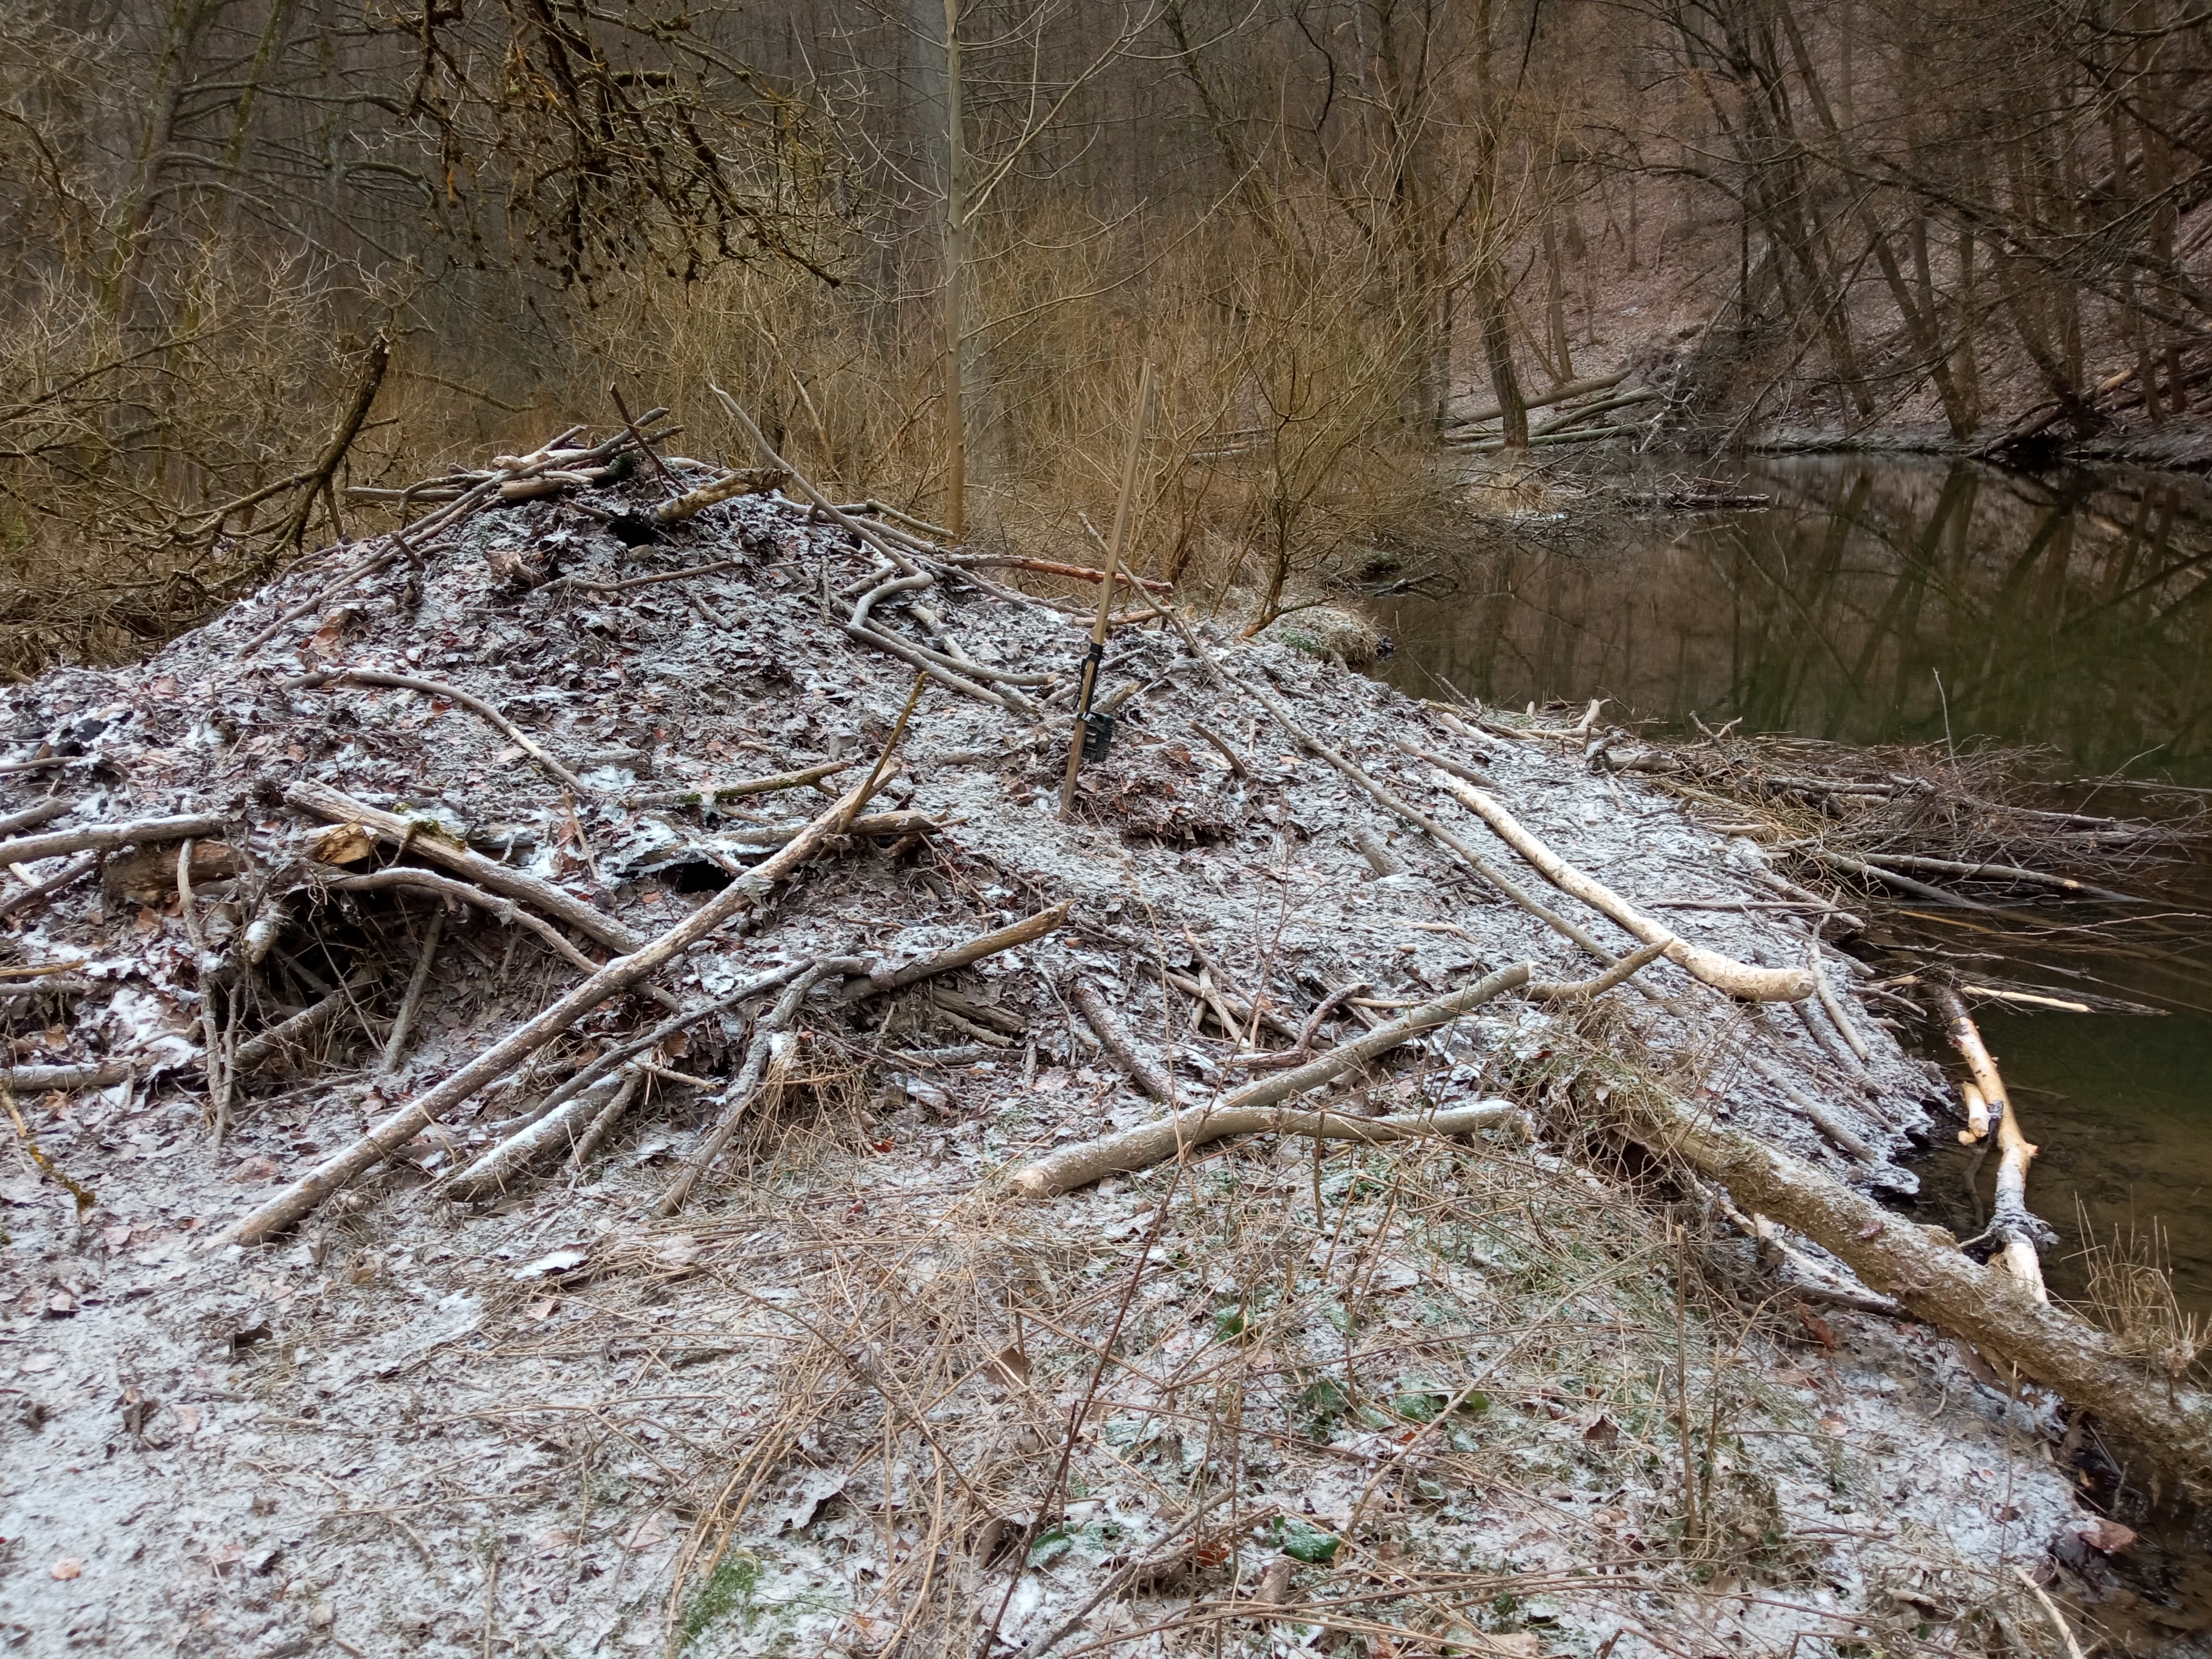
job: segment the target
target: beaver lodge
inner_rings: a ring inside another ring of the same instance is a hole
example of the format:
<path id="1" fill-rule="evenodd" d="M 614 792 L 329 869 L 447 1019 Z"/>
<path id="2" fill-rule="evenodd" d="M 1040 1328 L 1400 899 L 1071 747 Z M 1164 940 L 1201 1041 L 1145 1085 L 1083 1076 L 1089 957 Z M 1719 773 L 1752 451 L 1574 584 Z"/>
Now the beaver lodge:
<path id="1" fill-rule="evenodd" d="M 1900 977 L 1840 948 L 1900 892 L 2021 915 L 2119 903 L 2172 853 L 2155 830 L 2013 804 L 1998 777 L 1730 738 L 1667 748 L 1570 712 L 1418 703 L 1332 662 L 1118 586 L 1071 811 L 1059 802 L 1101 573 L 947 547 L 888 509 L 831 504 L 781 467 L 736 474 L 641 450 L 633 428 L 425 483 L 408 530 L 326 550 L 134 669 L 58 669 L 7 693 L 7 1175 L 3 1623 L 27 1651 L 412 1654 L 1671 1656 L 2086 1651 L 2129 1531 L 2089 1502 L 2110 1472 L 2178 1494 L 2212 1480 L 2212 1425 L 2182 1333 L 2149 1343 L 2045 1299 L 2024 1125 L 1940 963 Z M 1916 1144 L 1982 1134 L 2008 1171 L 1986 1234 L 1963 1242 L 1902 1215 Z M 1930 995 L 1961 1047 L 1954 1079 L 1897 1041 Z"/>

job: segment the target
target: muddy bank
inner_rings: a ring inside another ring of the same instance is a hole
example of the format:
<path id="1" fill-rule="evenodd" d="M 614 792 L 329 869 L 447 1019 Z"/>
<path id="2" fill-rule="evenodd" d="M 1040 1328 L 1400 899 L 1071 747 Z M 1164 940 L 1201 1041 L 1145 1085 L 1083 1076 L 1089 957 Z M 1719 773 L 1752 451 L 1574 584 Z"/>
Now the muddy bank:
<path id="1" fill-rule="evenodd" d="M 1040 1203 L 1014 1201 L 1008 1176 L 1050 1151 L 1162 1115 L 1140 1073 L 1187 1108 L 1513 965 L 1571 982 L 1596 965 L 1217 678 L 1209 656 L 1462 837 L 1487 834 L 1406 744 L 1474 774 L 1545 844 L 1747 968 L 1794 971 L 1821 902 L 1778 900 L 1759 859 L 1635 772 L 1591 772 L 1577 744 L 1481 732 L 1299 650 L 1124 626 L 1105 661 L 1121 722 L 1066 823 L 1054 810 L 1080 620 L 940 559 L 910 582 L 872 547 L 775 495 L 744 495 L 640 534 L 665 491 L 611 478 L 480 513 L 410 560 L 341 549 L 127 672 L 58 672 L 9 693 L 8 811 L 67 801 L 27 835 L 185 816 L 208 820 L 16 906 L 7 964 L 15 1023 L 17 1164 L 5 1187 L 8 1417 L 0 1610 L 30 1653 L 171 1641 L 187 1653 L 410 1652 L 1187 1652 L 1224 1638 L 1337 1650 L 1641 1654 L 1935 1639 L 1959 1652 L 2045 1645 L 2052 1632 L 2014 1569 L 2078 1591 L 2124 1538 L 2075 1503 L 2055 1402 L 2002 1382 L 1926 1327 L 1856 1310 L 1849 1271 L 1802 1240 L 1779 1261 L 1567 1109 L 1583 1053 L 1625 1053 L 1710 1113 L 1864 1192 L 1909 1192 L 1902 1156 L 1954 1123 L 1943 1079 L 1905 1053 L 1847 957 L 1821 953 L 1866 1060 L 1858 1075 L 1795 1006 L 1727 1002 L 1665 961 L 1586 1008 L 1501 997 L 1311 1097 L 1347 1120 L 1510 1104 L 1492 1133 L 1382 1147 L 1249 1137 Z M 261 1249 L 210 1243 L 483 1058 L 605 962 L 735 894 L 729 922 L 391 1148 Z M 866 819 L 835 823 L 772 887 L 744 884 L 874 768 L 915 692 L 916 662 L 934 664 Z M 599 1060 L 609 1080 L 586 1115 L 491 1181 L 481 1170 L 564 1082 Z M 940 953 L 1043 915 L 1032 936 L 946 972 Z M 16 858 L 43 887 L 82 853 Z M 94 1067 L 78 1087 L 32 1066 Z"/>

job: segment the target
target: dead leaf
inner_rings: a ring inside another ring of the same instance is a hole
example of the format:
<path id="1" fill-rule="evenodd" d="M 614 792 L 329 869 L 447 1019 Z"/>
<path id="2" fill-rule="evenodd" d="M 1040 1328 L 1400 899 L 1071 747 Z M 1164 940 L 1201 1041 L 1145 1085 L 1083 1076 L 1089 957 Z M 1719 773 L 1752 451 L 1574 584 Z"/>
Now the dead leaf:
<path id="1" fill-rule="evenodd" d="M 1602 1449 L 1611 1449 L 1620 1443 L 1620 1436 L 1617 1425 L 1607 1415 L 1601 1414 L 1584 1432 L 1583 1437 L 1586 1443 Z"/>
<path id="2" fill-rule="evenodd" d="M 236 1168 L 231 1178 L 234 1183 L 275 1178 L 280 1172 L 279 1166 L 271 1159 L 265 1156 L 255 1155 L 243 1159 Z"/>
<path id="3" fill-rule="evenodd" d="M 2092 1516 L 2076 1525 L 2075 1531 L 2086 1543 L 2105 1553 L 2112 1553 L 2126 1548 L 2136 1541 L 2137 1535 L 2135 1530 L 2106 1517 Z"/>
<path id="4" fill-rule="evenodd" d="M 308 839 L 307 855 L 317 862 L 335 866 L 350 865 L 368 858 L 376 848 L 376 838 L 361 825 L 349 823 L 335 825 Z"/>
<path id="5" fill-rule="evenodd" d="M 49 1569 L 49 1577 L 58 1581 L 75 1580 L 81 1576 L 82 1566 L 81 1559 L 74 1557 L 64 1557 L 57 1560 Z"/>
<path id="6" fill-rule="evenodd" d="M 39 1352 L 27 1356 L 18 1366 L 19 1372 L 24 1374 L 40 1374 L 52 1370 L 58 1364 L 59 1355 L 52 1352 Z"/>
<path id="7" fill-rule="evenodd" d="M 180 1431 L 186 1436 L 195 1435 L 198 1431 L 202 1422 L 202 1408 L 196 1405 L 181 1404 L 175 1406 L 173 1409 Z"/>
<path id="8" fill-rule="evenodd" d="M 1801 1303 L 1797 1308 L 1798 1317 L 1813 1340 L 1819 1345 L 1826 1355 L 1833 1355 L 1837 1344 L 1837 1333 L 1830 1323 L 1814 1314 Z"/>
<path id="9" fill-rule="evenodd" d="M 1027 1357 L 1018 1344 L 1010 1344 L 989 1360 L 987 1369 L 993 1380 L 1007 1388 L 1027 1388 L 1032 1370 Z"/>
<path id="10" fill-rule="evenodd" d="M 550 1316 L 558 1310 L 560 1304 L 557 1298 L 545 1296 L 532 1302 L 525 1310 L 525 1317 L 532 1322 L 540 1322 Z"/>

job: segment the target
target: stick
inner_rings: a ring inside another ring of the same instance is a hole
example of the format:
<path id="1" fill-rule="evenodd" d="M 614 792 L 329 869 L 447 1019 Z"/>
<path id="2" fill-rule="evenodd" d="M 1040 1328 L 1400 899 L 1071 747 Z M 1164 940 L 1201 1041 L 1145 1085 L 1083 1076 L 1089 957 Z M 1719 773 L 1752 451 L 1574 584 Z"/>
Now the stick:
<path id="1" fill-rule="evenodd" d="M 1363 825 L 1354 830 L 1352 837 L 1355 845 L 1379 879 L 1406 873 L 1406 865 L 1381 839 L 1370 828 Z"/>
<path id="2" fill-rule="evenodd" d="M 1249 776 L 1249 769 L 1226 741 L 1197 720 L 1188 720 L 1188 728 L 1222 756 L 1233 776 L 1242 778 Z"/>
<path id="3" fill-rule="evenodd" d="M 1684 941 L 1660 923 L 1641 914 L 1601 884 L 1562 860 L 1514 819 L 1494 799 L 1448 774 L 1437 773 L 1438 781 L 1460 802 L 1479 816 L 1512 849 L 1559 889 L 1596 909 L 1645 944 L 1662 944 L 1667 958 L 1703 981 L 1728 994 L 1753 1000 L 1798 1000 L 1814 994 L 1813 976 L 1807 969 L 1758 968 Z"/>
<path id="4" fill-rule="evenodd" d="M 576 1131 L 609 1109 L 619 1115 L 643 1086 L 645 1073 L 632 1068 L 617 1084 L 611 1079 L 572 1097 L 559 1109 L 545 1113 L 516 1133 L 509 1135 L 441 1183 L 446 1194 L 465 1201 L 495 1195 L 504 1191 L 508 1179 L 561 1144 L 581 1145 Z"/>
<path id="5" fill-rule="evenodd" d="M 377 1067 L 378 1076 L 388 1077 L 396 1073 L 432 970 L 446 918 L 442 903 L 434 906 L 419 946 L 414 970 L 391 1028 Z"/>
<path id="6" fill-rule="evenodd" d="M 898 967 L 864 969 L 868 977 L 854 988 L 858 997 L 890 994 L 927 979 L 957 970 L 975 962 L 1046 936 L 1063 926 L 1072 911 L 1073 901 L 1066 901 L 1054 908 L 996 931 L 927 955 Z"/>
<path id="7" fill-rule="evenodd" d="M 0 836 L 6 836 L 37 827 L 73 811 L 80 803 L 75 799 L 56 797 L 0 818 Z"/>
<path id="8" fill-rule="evenodd" d="M 379 1121 L 370 1130 L 219 1236 L 218 1243 L 259 1244 L 298 1221 L 347 1182 L 397 1151 L 422 1128 L 556 1037 L 601 1003 L 626 992 L 731 921 L 748 904 L 809 860 L 842 820 L 857 811 L 866 797 L 857 788 L 823 811 L 803 834 L 657 939 L 610 963 L 564 997 L 514 1030 L 451 1077 Z"/>
<path id="9" fill-rule="evenodd" d="M 1467 1129 L 1435 1130 L 1424 1127 L 1449 1115 L 1367 1120 L 1328 1114 L 1281 1114 L 1260 1109 L 1328 1083 L 1352 1067 L 1446 1024 L 1500 994 L 1527 984 L 1531 967 L 1522 963 L 1494 972 L 1472 986 L 1432 1001 L 1297 1069 L 1247 1085 L 1212 1107 L 1186 1112 L 1094 1141 L 1062 1149 L 1014 1174 L 1009 1182 L 1015 1193 L 1031 1198 L 1054 1197 L 1112 1174 L 1143 1169 L 1226 1135 L 1283 1127 L 1291 1132 L 1346 1139 L 1398 1139 L 1407 1133 L 1468 1133 Z M 1479 1127 L 1516 1111 L 1509 1105 L 1464 1109 L 1483 1115 Z M 1346 1129 L 1341 1136 L 1330 1132 L 1323 1119 Z"/>
<path id="10" fill-rule="evenodd" d="M 812 785 L 852 766 L 852 761 L 840 760 L 787 772 L 690 791 L 675 791 L 629 797 L 623 804 L 635 809 L 706 804 L 782 791 Z"/>
<path id="11" fill-rule="evenodd" d="M 1893 871 L 1873 866 L 1848 855 L 1821 848 L 1809 848 L 1802 850 L 1814 861 L 1896 889 L 1932 902 L 1985 912 L 1996 912 L 1997 908 Z"/>
<path id="12" fill-rule="evenodd" d="M 471 884 L 410 866 L 393 866 L 384 870 L 356 875 L 343 875 L 322 880 L 318 885 L 325 890 L 348 891 L 403 890 L 421 891 L 448 898 L 488 911 L 503 925 L 518 925 L 531 932 L 556 954 L 588 975 L 601 967 L 546 922 L 519 908 L 514 901 L 493 896 Z"/>
<path id="13" fill-rule="evenodd" d="M 1963 878 L 2023 883 L 2049 886 L 2112 902 L 2141 903 L 2148 901 L 2071 878 L 2007 865 L 1967 862 L 1916 855 L 1868 854 L 1862 855 L 1868 865 L 1895 869 L 1927 871 L 1956 875 Z"/>
<path id="14" fill-rule="evenodd" d="M 1017 568 L 1092 582 L 1105 582 L 1109 573 L 1096 568 L 1022 556 L 983 553 L 950 555 L 943 562 L 961 570 L 980 568 Z M 1172 594 L 1174 583 L 1163 580 L 1144 578 L 1117 568 L 1117 580 L 1160 595 Z"/>
<path id="15" fill-rule="evenodd" d="M 59 1066 L 19 1066 L 0 1070 L 0 1085 L 21 1092 L 106 1087 L 130 1079 L 136 1069 L 127 1063 L 111 1061 L 82 1065 Z"/>
<path id="16" fill-rule="evenodd" d="M 635 441 L 662 481 L 672 487 L 678 487 L 672 476 L 636 422 L 630 416 L 617 384 L 610 382 L 609 394 L 630 437 Z"/>
<path id="17" fill-rule="evenodd" d="M 1372 779 L 1362 769 L 1316 737 L 1292 718 L 1273 696 L 1230 674 L 1205 648 L 1180 611 L 1169 613 L 1188 645 L 1224 688 L 1240 691 L 1259 703 L 1297 743 L 1325 761 L 1374 799 L 1453 852 L 1468 868 L 1512 902 L 1535 916 L 1609 968 L 1619 959 L 1578 925 L 1551 909 L 1487 861 L 1467 842 Z M 1639 983 L 1639 993 L 1656 1000 L 1656 994 Z"/>
<path id="18" fill-rule="evenodd" d="M 1154 370 L 1148 360 L 1142 367 L 1122 480 L 1108 553 L 1107 567 L 1100 580 L 1098 601 L 1088 652 L 1083 664 L 1059 805 L 1059 815 L 1064 821 L 1071 816 L 1091 714 L 1091 703 L 1108 636 L 1115 582 L 1123 558 L 1142 456 L 1142 447 L 1152 401 Z"/>
<path id="19" fill-rule="evenodd" d="M 1950 1041 L 1966 1063 L 1977 1090 L 1989 1114 L 2001 1116 L 2008 1111 L 2008 1099 L 2002 1079 L 1963 1000 L 1948 986 L 1931 986 L 1930 995 Z M 1978 1131 L 1970 1138 L 1979 1140 L 1984 1131 Z"/>
<path id="20" fill-rule="evenodd" d="M 1972 1079 L 1966 1090 L 1970 1128 L 1960 1137 L 1964 1141 L 1977 1141 L 1993 1127 L 2001 1155 L 1990 1223 L 1985 1237 L 1997 1240 L 2004 1268 L 2038 1301 L 2048 1301 L 2039 1260 L 2039 1246 L 2052 1241 L 2056 1235 L 2027 1208 L 2025 1194 L 2027 1171 L 2040 1149 L 2025 1139 L 1999 1073 L 1962 998 L 1947 985 L 1929 988 L 1950 1040 L 1966 1063 Z M 1978 1098 L 1983 1109 L 1978 1121 L 1973 1109 Z"/>
<path id="21" fill-rule="evenodd" d="M 562 890 L 477 854 L 448 837 L 450 833 L 429 820 L 410 820 L 368 806 L 327 786 L 303 782 L 292 785 L 284 796 L 288 805 L 330 822 L 356 824 L 385 841 L 459 873 L 481 888 L 525 902 L 617 952 L 631 952 L 643 944 L 645 937 Z"/>
<path id="22" fill-rule="evenodd" d="M 59 892 L 99 866 L 102 854 L 93 851 L 71 862 L 44 881 L 21 890 L 0 902 L 0 918 L 29 908 Z"/>
<path id="23" fill-rule="evenodd" d="M 574 775 L 489 702 L 449 684 L 414 676 L 356 667 L 322 671 L 295 682 L 302 689 L 314 689 L 334 683 L 350 683 L 406 690 L 425 696 L 444 698 L 471 710 L 532 757 L 554 780 L 582 796 L 592 792 Z"/>
<path id="24" fill-rule="evenodd" d="M 1113 1017 L 1092 985 L 1079 977 L 1070 982 L 1070 995 L 1102 1043 L 1134 1083 L 1145 1093 L 1165 1104 L 1174 1104 L 1174 1089 L 1168 1078 L 1138 1053 L 1119 1021 Z"/>
<path id="25" fill-rule="evenodd" d="M 25 864 L 68 854 L 91 851 L 105 852 L 135 844 L 155 843 L 218 836 L 226 829 L 223 819 L 210 816 L 192 815 L 147 819 L 78 828 L 0 842 L 0 865 Z"/>
<path id="26" fill-rule="evenodd" d="M 1813 978 L 1816 994 L 1823 1008 L 1858 1062 L 1863 1073 L 1870 1062 L 1870 1053 L 1846 1014 L 1828 981 L 1821 963 L 1819 944 L 1815 941 L 1808 945 L 1808 968 Z"/>
<path id="27" fill-rule="evenodd" d="M 740 1073 L 724 1094 L 725 1109 L 719 1121 L 649 1212 L 654 1218 L 665 1218 L 682 1207 L 696 1182 L 721 1155 L 757 1093 L 777 1041 L 797 1015 L 806 996 L 822 979 L 831 974 L 863 971 L 866 964 L 861 959 L 823 957 L 811 963 L 791 982 L 773 1009 L 758 1021 Z"/>

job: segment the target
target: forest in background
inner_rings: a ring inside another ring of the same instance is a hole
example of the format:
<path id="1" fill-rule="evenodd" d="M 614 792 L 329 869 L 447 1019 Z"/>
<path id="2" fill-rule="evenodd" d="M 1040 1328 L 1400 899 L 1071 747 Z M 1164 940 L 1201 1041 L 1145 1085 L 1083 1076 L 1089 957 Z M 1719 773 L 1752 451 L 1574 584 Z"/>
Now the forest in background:
<path id="1" fill-rule="evenodd" d="M 1437 441 L 1484 408 L 1515 450 L 1546 392 L 1624 369 L 1661 392 L 1665 422 L 1686 445 L 1722 446 L 1774 428 L 1925 436 L 2010 455 L 2192 417 L 2207 374 L 2212 146 L 2206 14 L 2185 0 L 2111 4 L 1481 0 L 804 0 L 770 6 L 654 0 L 123 0 L 67 9 L 6 0 L 0 32 L 0 205 L 9 222 L 0 345 L 0 670 L 135 655 L 264 580 L 303 549 L 392 523 L 386 490 L 455 458 L 618 420 L 614 390 L 695 422 L 683 447 L 743 460 L 704 387 L 733 388 L 796 465 L 843 495 L 884 499 L 964 537 L 1061 553 L 1085 546 L 1148 357 L 1162 368 L 1137 565 L 1212 598 L 1237 584 L 1267 613 L 1293 589 L 1435 521 L 1443 495 Z"/>

